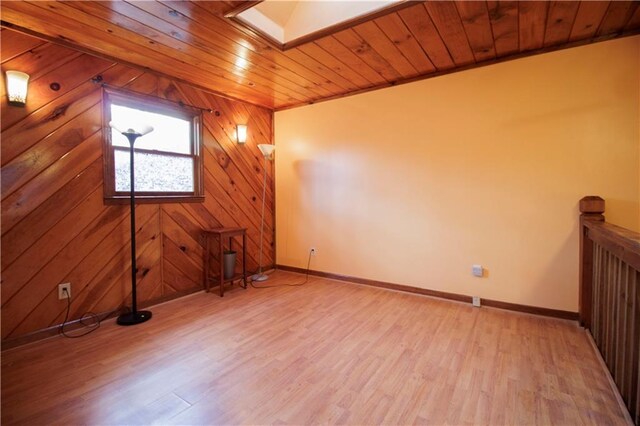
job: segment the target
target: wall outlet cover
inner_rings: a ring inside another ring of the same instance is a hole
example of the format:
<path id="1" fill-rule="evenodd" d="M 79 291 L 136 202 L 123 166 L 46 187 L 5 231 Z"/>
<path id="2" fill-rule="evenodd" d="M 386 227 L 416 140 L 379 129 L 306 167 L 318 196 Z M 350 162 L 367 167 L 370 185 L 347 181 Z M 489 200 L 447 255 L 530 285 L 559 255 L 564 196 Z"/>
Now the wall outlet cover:
<path id="1" fill-rule="evenodd" d="M 479 265 L 475 264 L 477 265 L 472 265 L 472 274 L 477 277 L 482 277 L 484 274 L 484 270 L 482 265 Z"/>
<path id="2" fill-rule="evenodd" d="M 58 285 L 58 296 L 59 300 L 61 300 L 66 299 L 71 297 L 71 283 L 63 283 Z M 66 292 L 63 290 L 66 289 Z"/>
<path id="3" fill-rule="evenodd" d="M 480 307 L 481 305 L 481 298 L 478 296 L 472 296 L 472 305 L 475 307 Z"/>

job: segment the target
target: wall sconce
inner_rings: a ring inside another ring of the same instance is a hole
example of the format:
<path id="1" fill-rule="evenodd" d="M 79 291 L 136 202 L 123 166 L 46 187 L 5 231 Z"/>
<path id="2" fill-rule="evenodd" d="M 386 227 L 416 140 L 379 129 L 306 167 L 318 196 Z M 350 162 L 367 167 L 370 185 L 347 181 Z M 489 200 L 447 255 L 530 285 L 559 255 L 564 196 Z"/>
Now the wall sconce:
<path id="1" fill-rule="evenodd" d="M 8 101 L 10 105 L 17 106 L 25 106 L 26 102 L 28 86 L 29 75 L 19 71 L 6 71 L 6 81 Z"/>
<path id="2" fill-rule="evenodd" d="M 237 124 L 236 127 L 236 135 L 237 143 L 242 144 L 246 143 L 247 137 L 247 125 L 245 124 Z"/>

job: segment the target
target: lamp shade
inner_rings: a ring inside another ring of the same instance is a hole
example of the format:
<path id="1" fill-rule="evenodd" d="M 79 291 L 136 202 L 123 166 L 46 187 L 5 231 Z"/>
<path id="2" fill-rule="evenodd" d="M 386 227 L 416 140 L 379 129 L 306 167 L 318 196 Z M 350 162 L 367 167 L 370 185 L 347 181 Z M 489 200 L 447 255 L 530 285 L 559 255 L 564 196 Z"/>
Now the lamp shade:
<path id="1" fill-rule="evenodd" d="M 247 125 L 245 124 L 237 124 L 236 127 L 236 132 L 237 142 L 241 144 L 242 144 L 246 143 L 247 137 Z"/>
<path id="2" fill-rule="evenodd" d="M 7 93 L 9 104 L 20 106 L 24 106 L 26 103 L 28 88 L 29 75 L 23 72 L 9 70 L 11 71 L 6 71 L 6 79 Z"/>
<path id="3" fill-rule="evenodd" d="M 259 144 L 258 147 L 262 153 L 265 158 L 267 158 L 271 156 L 271 155 L 274 151 L 276 147 L 275 145 L 271 144 Z"/>
<path id="4" fill-rule="evenodd" d="M 153 131 L 153 127 L 148 125 L 138 125 L 136 126 L 128 125 L 125 123 L 117 123 L 113 121 L 109 121 L 109 126 L 124 135 L 130 134 L 135 135 L 139 137 L 147 134 Z"/>

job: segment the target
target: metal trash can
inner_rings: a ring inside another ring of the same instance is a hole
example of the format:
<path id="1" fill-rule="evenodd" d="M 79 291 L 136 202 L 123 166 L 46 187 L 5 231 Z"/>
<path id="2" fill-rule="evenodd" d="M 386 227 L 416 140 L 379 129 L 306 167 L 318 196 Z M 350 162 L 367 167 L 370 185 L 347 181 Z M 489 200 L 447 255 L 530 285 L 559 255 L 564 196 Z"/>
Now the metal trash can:
<path id="1" fill-rule="evenodd" d="M 224 258 L 223 262 L 224 268 L 224 279 L 230 279 L 234 276 L 235 270 L 236 259 L 237 251 L 224 251 Z"/>

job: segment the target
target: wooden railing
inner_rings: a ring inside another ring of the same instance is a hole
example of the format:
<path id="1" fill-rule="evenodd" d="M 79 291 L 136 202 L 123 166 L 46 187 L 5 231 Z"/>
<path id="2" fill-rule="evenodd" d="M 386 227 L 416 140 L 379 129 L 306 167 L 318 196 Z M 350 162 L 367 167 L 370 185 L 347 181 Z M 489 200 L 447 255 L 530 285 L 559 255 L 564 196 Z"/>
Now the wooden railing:
<path id="1" fill-rule="evenodd" d="M 605 222 L 603 214 L 605 203 L 602 198 L 591 196 L 583 198 L 580 203 L 580 321 L 582 326 L 589 330 L 636 425 L 640 425 L 640 377 L 639 373 L 640 357 L 640 234 Z"/>

